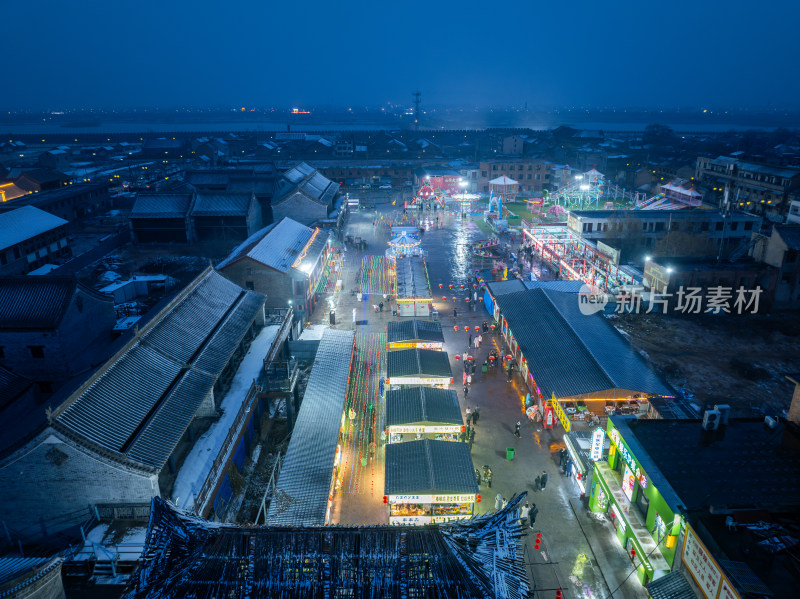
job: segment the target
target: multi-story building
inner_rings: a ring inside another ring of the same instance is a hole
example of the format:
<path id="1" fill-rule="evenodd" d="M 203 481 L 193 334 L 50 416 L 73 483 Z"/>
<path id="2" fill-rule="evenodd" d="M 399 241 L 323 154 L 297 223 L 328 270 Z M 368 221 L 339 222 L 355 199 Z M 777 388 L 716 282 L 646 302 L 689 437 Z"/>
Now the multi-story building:
<path id="1" fill-rule="evenodd" d="M 600 241 L 622 250 L 626 260 L 640 261 L 645 253 L 656 255 L 705 256 L 716 255 L 721 251 L 724 255 L 749 242 L 753 234 L 761 229 L 762 217 L 742 212 L 732 212 L 726 215 L 716 210 L 692 209 L 677 210 L 584 210 L 572 211 L 568 217 L 568 227 L 588 240 Z"/>
<path id="2" fill-rule="evenodd" d="M 789 193 L 800 188 L 800 169 L 777 167 L 741 161 L 736 158 L 720 156 L 714 159 L 706 157 L 697 157 L 695 178 L 702 185 L 708 188 L 708 195 L 716 201 L 722 209 L 725 198 L 726 187 L 729 206 L 734 209 L 743 209 L 757 214 L 761 214 L 774 221 L 782 221 L 789 211 Z"/>
<path id="3" fill-rule="evenodd" d="M 303 162 L 298 164 L 281 175 L 276 182 L 275 190 L 271 203 L 273 219 L 277 221 L 287 216 L 307 226 L 328 219 L 336 209 L 335 202 L 339 194 L 340 185 L 327 178 L 316 169 Z"/>
<path id="4" fill-rule="evenodd" d="M 403 187 L 411 184 L 414 177 L 414 171 L 415 165 L 409 162 L 355 161 L 330 161 L 323 163 L 313 163 L 316 169 L 329 179 L 346 186 L 366 184 L 389 184 L 395 187 Z"/>
<path id="5" fill-rule="evenodd" d="M 108 192 L 110 183 L 87 183 L 63 186 L 59 188 L 37 193 L 29 193 L 13 200 L 0 203 L 0 212 L 5 212 L 17 209 L 22 206 L 33 206 L 64 219 L 71 221 L 111 208 L 113 204 Z"/>
<path id="6" fill-rule="evenodd" d="M 31 206 L 23 206 L 12 211 L 0 214 L 0 275 L 17 275 L 26 274 L 47 263 L 58 261 L 71 255 L 71 250 L 67 233 L 68 221 Z"/>
<path id="7" fill-rule="evenodd" d="M 489 181 L 502 176 L 508 177 L 518 182 L 520 194 L 529 194 L 551 189 L 553 164 L 542 160 L 493 160 L 479 163 L 478 191 L 489 193 Z"/>

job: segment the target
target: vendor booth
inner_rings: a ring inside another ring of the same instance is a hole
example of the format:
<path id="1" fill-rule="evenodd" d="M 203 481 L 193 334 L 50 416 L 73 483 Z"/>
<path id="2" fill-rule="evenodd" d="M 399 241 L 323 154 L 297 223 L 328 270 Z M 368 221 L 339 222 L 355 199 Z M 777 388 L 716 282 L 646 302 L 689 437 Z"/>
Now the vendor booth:
<path id="1" fill-rule="evenodd" d="M 400 388 L 411 385 L 425 385 L 433 387 L 448 388 L 453 381 L 453 377 L 448 354 L 441 351 L 425 349 L 406 349 L 387 352 L 387 375 L 386 380 L 390 388 Z"/>
<path id="2" fill-rule="evenodd" d="M 474 514 L 475 502 L 481 502 L 470 451 L 466 444 L 431 440 L 423 440 L 386 445 L 386 456 L 384 502 L 389 505 L 389 523 L 396 525 L 421 525 L 470 518 Z"/>
<path id="3" fill-rule="evenodd" d="M 422 386 L 413 386 L 386 392 L 386 410 L 385 431 L 389 443 L 426 439 L 450 441 L 458 441 L 460 433 L 465 429 L 456 391 Z"/>
<path id="4" fill-rule="evenodd" d="M 395 268 L 395 287 L 398 316 L 421 316 L 426 317 L 431 315 L 433 298 L 429 283 L 425 261 L 423 257 L 397 257 Z"/>
<path id="5" fill-rule="evenodd" d="M 409 321 L 394 321 L 388 323 L 388 349 L 393 350 L 418 348 L 439 350 L 443 349 L 444 339 L 441 324 L 437 322 L 411 320 Z"/>

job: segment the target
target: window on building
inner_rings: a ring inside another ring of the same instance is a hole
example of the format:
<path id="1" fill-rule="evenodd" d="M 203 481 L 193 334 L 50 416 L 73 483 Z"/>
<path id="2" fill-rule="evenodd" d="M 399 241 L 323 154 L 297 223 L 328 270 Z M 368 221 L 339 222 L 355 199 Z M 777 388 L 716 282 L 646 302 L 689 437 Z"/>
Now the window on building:
<path id="1" fill-rule="evenodd" d="M 37 359 L 44 359 L 44 346 L 38 345 L 30 345 L 32 346 L 27 346 L 30 352 L 32 358 Z"/>
<path id="2" fill-rule="evenodd" d="M 730 226 L 730 230 L 732 231 L 736 231 L 738 228 L 738 224 L 740 224 L 736 222 L 732 222 Z"/>
<path id="3" fill-rule="evenodd" d="M 642 230 L 645 231 L 646 231 L 648 227 L 648 223 L 647 222 L 643 222 L 642 225 Z"/>
<path id="4" fill-rule="evenodd" d="M 485 171 L 481 171 L 481 175 L 482 177 L 486 177 L 488 176 L 488 172 L 484 170 Z"/>
<path id="5" fill-rule="evenodd" d="M 498 170 L 498 166 L 496 165 L 492 165 L 492 169 L 493 171 L 497 171 Z"/>
<path id="6" fill-rule="evenodd" d="M 720 222 L 715 223 L 715 230 L 718 231 L 723 231 L 724 221 L 720 221 Z"/>
<path id="7" fill-rule="evenodd" d="M 541 175 L 537 173 L 535 176 L 535 180 L 539 181 L 541 179 Z"/>
<path id="8" fill-rule="evenodd" d="M 655 224 L 655 231 L 663 231 L 665 228 L 665 223 L 663 222 L 658 222 L 656 223 Z"/>
<path id="9" fill-rule="evenodd" d="M 529 174 L 527 176 L 527 180 L 531 180 L 532 176 L 533 175 Z"/>
<path id="10" fill-rule="evenodd" d="M 753 226 L 753 223 L 751 222 L 745 222 L 744 225 L 744 230 L 748 231 L 752 230 Z"/>
<path id="11" fill-rule="evenodd" d="M 593 223 L 587 223 L 587 232 L 591 233 L 593 230 Z"/>

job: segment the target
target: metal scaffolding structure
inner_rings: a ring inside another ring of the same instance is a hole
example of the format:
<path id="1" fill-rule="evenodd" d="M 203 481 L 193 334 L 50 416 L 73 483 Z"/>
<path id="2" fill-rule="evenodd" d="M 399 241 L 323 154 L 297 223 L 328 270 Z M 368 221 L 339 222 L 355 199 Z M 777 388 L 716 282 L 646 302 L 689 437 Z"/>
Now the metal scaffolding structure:
<path id="1" fill-rule="evenodd" d="M 505 509 L 464 520 L 435 526 L 305 527 L 244 527 L 210 522 L 178 510 L 160 498 L 153 498 L 146 543 L 138 575 L 125 599 L 188 597 L 199 599 L 217 597 L 396 597 L 471 598 L 475 597 L 521 599 L 530 595 L 530 584 L 525 565 L 522 528 L 519 515 L 523 494 L 511 499 Z"/>
<path id="2" fill-rule="evenodd" d="M 533 225 L 523 229 L 526 245 L 532 247 L 537 258 L 547 263 L 558 279 L 577 280 L 583 281 L 596 290 L 606 292 L 626 285 L 632 286 L 637 284 L 635 272 L 627 267 L 618 265 L 608 256 L 599 251 L 594 243 L 584 239 L 569 227 L 561 225 Z"/>

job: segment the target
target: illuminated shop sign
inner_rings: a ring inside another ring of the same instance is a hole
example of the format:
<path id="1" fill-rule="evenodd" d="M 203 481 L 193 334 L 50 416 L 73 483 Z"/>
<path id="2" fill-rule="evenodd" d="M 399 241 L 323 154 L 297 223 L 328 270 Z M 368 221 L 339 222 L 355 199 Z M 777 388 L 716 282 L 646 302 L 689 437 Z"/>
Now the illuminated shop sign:
<path id="1" fill-rule="evenodd" d="M 458 494 L 454 495 L 389 495 L 388 498 L 389 503 L 416 503 L 425 504 L 448 503 L 474 503 L 476 499 L 476 494 Z"/>
<path id="2" fill-rule="evenodd" d="M 646 488 L 649 483 L 648 479 L 643 471 L 639 467 L 627 447 L 622 441 L 618 431 L 614 429 L 609 433 L 624 461 L 630 468 L 631 473 L 635 474 L 635 479 L 639 481 L 641 487 Z"/>
<path id="3" fill-rule="evenodd" d="M 407 433 L 460 433 L 462 428 L 460 425 L 453 425 L 443 426 L 390 426 L 389 429 L 390 433 L 398 434 Z"/>
<path id="4" fill-rule="evenodd" d="M 591 459 L 596 462 L 602 458 L 603 449 L 603 445 L 605 434 L 602 428 L 596 428 L 592 435 L 591 452 Z"/>

